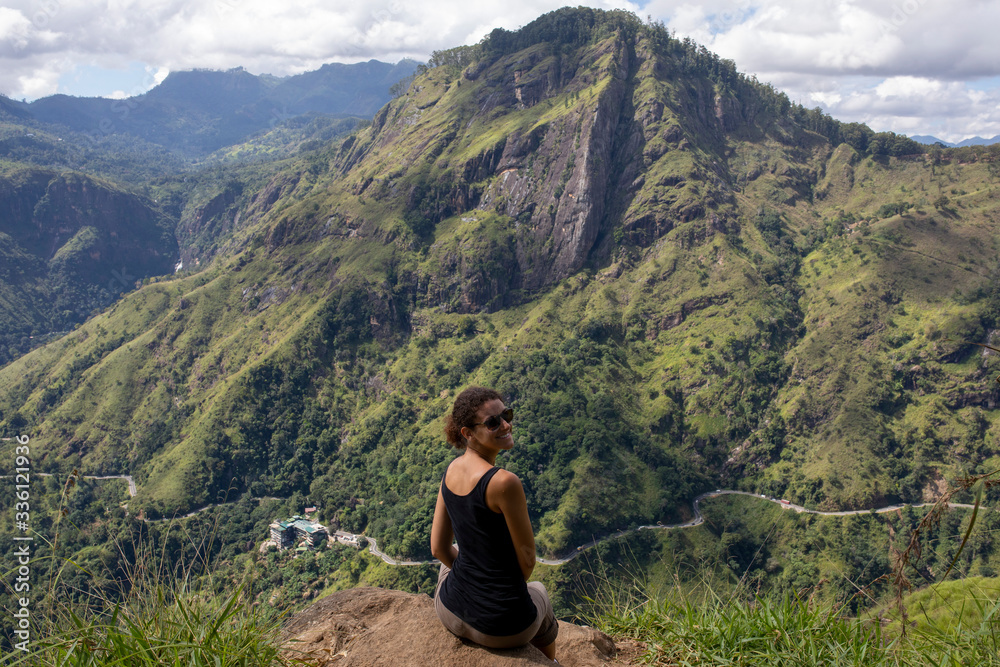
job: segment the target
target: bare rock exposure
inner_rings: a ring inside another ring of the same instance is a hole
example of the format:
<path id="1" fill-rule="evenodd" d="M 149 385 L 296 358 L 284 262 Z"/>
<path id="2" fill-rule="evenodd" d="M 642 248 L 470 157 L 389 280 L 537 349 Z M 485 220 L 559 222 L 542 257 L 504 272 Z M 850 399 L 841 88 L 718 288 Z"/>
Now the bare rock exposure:
<path id="1" fill-rule="evenodd" d="M 540 651 L 530 645 L 510 650 L 489 649 L 460 639 L 449 633 L 436 618 L 431 597 L 375 588 L 361 588 L 334 593 L 293 616 L 284 629 L 282 638 L 287 654 L 321 667 L 332 665 L 339 667 L 383 665 L 397 667 L 507 667 L 551 664 Z M 597 630 L 560 621 L 557 658 L 560 664 L 572 667 L 593 667 L 612 664 L 626 664 L 614 660 L 616 646 L 611 638 Z"/>

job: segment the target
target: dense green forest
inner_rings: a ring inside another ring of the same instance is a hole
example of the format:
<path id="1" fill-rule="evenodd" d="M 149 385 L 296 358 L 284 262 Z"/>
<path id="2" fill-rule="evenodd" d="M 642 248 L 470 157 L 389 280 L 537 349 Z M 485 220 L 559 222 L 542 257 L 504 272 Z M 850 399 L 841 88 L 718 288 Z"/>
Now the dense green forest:
<path id="1" fill-rule="evenodd" d="M 198 160 L 211 153 L 242 143 L 288 122 L 312 115 L 341 120 L 369 117 L 389 99 L 392 85 L 411 74 L 419 63 L 405 59 L 395 64 L 372 61 L 352 64 L 329 63 L 316 70 L 292 76 L 254 75 L 239 67 L 224 71 L 202 69 L 174 72 L 147 92 L 122 99 L 80 98 L 57 94 L 24 104 L 5 97 L 0 105 L 0 121 L 27 123 L 82 140 L 92 148 L 116 142 L 118 149 L 156 151 L 175 159 Z M 106 151 L 111 160 L 115 151 Z M 25 145 L 15 147 L 24 152 Z"/>
<path id="2" fill-rule="evenodd" d="M 26 115 L 0 124 L 0 202 L 6 213 L 0 225 L 4 269 L 0 280 L 5 326 L 0 338 L 0 364 L 70 331 L 145 280 L 209 261 L 227 241 L 238 204 L 246 205 L 250 195 L 286 166 L 287 159 L 315 149 L 357 127 L 360 117 L 339 118 L 311 112 L 287 117 L 250 139 L 192 159 L 128 133 L 110 133 L 97 140 L 61 126 L 42 123 Z M 154 218 L 157 232 L 148 228 Z"/>
<path id="3" fill-rule="evenodd" d="M 501 462 L 523 480 L 540 553 L 551 556 L 622 528 L 687 520 L 694 496 L 717 487 L 790 499 L 813 509 L 863 509 L 935 499 L 956 479 L 997 468 L 997 355 L 988 349 L 997 328 L 997 147 L 928 149 L 902 136 L 836 120 L 799 105 L 696 44 L 623 12 L 580 9 L 551 12 L 516 32 L 496 30 L 478 44 L 437 53 L 367 122 L 305 117 L 180 170 L 107 185 L 172 221 L 181 271 L 147 269 L 139 283 L 70 332 L 29 352 L 7 343 L 10 362 L 0 370 L 0 432 L 30 434 L 34 471 L 58 473 L 34 487 L 47 532 L 60 520 L 60 553 L 109 572 L 102 580 L 74 574 L 71 587 L 120 586 L 133 549 L 156 548 L 168 566 L 190 561 L 206 535 L 220 583 L 254 572 L 253 594 L 290 607 L 326 590 L 369 582 L 427 591 L 430 569 L 394 570 L 342 548 L 298 559 L 256 553 L 269 521 L 315 503 L 325 524 L 374 537 L 389 554 L 424 559 L 435 491 L 451 453 L 443 443 L 441 422 L 457 392 L 472 383 L 496 386 L 516 411 L 516 447 Z M 714 500 L 705 526 L 603 544 L 596 553 L 623 578 L 630 564 L 653 580 L 708 578 L 726 587 L 751 579 L 763 589 L 792 593 L 823 583 L 824 595 L 851 600 L 852 612 L 881 604 L 894 541 L 912 531 L 920 512 L 838 519 L 797 517 L 749 500 Z M 567 615 L 594 584 L 594 561 L 580 560 L 545 573 Z M 954 575 L 995 576 L 997 565 L 989 513 Z M 956 511 L 933 534 L 928 571 L 940 572 L 967 517 Z M 73 469 L 88 475 L 131 474 L 139 494 L 125 499 L 122 481 L 79 481 L 65 498 L 57 494 Z M 81 152 L 43 138 L 45 169 Z M 174 524 L 161 520 L 219 502 L 228 504 Z"/>
<path id="4" fill-rule="evenodd" d="M 705 524 L 692 528 L 638 531 L 600 544 L 564 566 L 539 566 L 536 575 L 550 589 L 559 617 L 587 620 L 592 613 L 610 611 L 603 597 L 614 591 L 660 599 L 682 590 L 695 599 L 704 595 L 808 598 L 839 606 L 845 614 L 893 617 L 893 550 L 902 551 L 928 509 L 904 508 L 897 512 L 843 517 L 803 516 L 750 496 L 723 496 L 702 502 Z M 168 583 L 178 576 L 200 581 L 198 587 L 221 597 L 236 587 L 245 587 L 249 599 L 264 601 L 275 611 L 294 610 L 327 593 L 364 584 L 432 594 L 436 580 L 436 566 L 389 566 L 367 553 L 339 544 L 308 553 L 264 551 L 258 548 L 274 518 L 299 512 L 305 499 L 298 493 L 286 499 L 240 499 L 185 519 L 142 522 L 117 505 L 127 502 L 124 482 L 45 477 L 36 487 L 38 531 L 50 537 L 52 559 L 38 559 L 31 575 L 39 591 L 62 590 L 60 603 L 103 608 L 104 600 L 128 597 L 133 586 L 146 585 L 149 577 Z M 959 550 L 971 513 L 955 508 L 920 536 L 925 552 L 908 572 L 920 587 L 938 580 L 958 556 L 947 581 L 956 582 L 976 577 L 995 582 L 1000 558 L 992 537 L 1000 524 L 1000 512 L 991 508 L 979 516 L 969 541 Z M 925 603 L 928 609 L 937 607 L 933 594 Z M 85 534 L 80 526 L 93 526 L 95 534 Z"/>

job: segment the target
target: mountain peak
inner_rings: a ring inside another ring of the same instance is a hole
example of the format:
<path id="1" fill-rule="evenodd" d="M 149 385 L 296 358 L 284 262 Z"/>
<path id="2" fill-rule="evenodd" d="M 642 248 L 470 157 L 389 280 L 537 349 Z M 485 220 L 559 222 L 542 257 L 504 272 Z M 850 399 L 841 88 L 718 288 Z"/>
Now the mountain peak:
<path id="1" fill-rule="evenodd" d="M 1000 134 L 988 139 L 977 136 L 968 138 L 956 143 L 942 140 L 930 135 L 915 135 L 910 138 L 920 143 L 928 145 L 939 144 L 945 147 L 959 147 L 989 145 L 1000 143 Z"/>
<path id="2" fill-rule="evenodd" d="M 39 121 L 62 125 L 86 134 L 95 141 L 110 135 L 131 135 L 189 157 L 201 157 L 222 147 L 236 144 L 294 117 L 316 113 L 339 117 L 369 117 L 390 99 L 390 86 L 414 72 L 418 64 L 412 61 L 402 61 L 395 65 L 372 60 L 365 63 L 328 65 L 314 71 L 288 77 L 256 76 L 240 66 L 225 70 L 197 69 L 170 72 L 162 82 L 145 93 L 125 100 L 74 97 L 57 95 L 39 99 L 24 107 L 28 116 Z M 17 114 L 18 106 L 1 104 L 0 114 Z"/>
<path id="3" fill-rule="evenodd" d="M 737 132 L 791 143 L 823 139 L 779 117 L 788 99 L 737 73 L 732 64 L 669 36 L 662 27 L 644 25 L 632 14 L 581 8 L 553 11 L 515 32 L 495 30 L 481 44 L 435 55 L 431 67 L 414 81 L 407 93 L 378 112 L 369 128 L 345 144 L 337 163 L 346 189 L 384 208 L 387 203 L 415 236 L 429 240 L 436 224 L 469 210 L 493 214 L 489 224 L 502 239 L 497 259 L 505 268 L 494 295 L 538 290 L 594 262 L 603 262 L 613 253 L 615 231 L 644 246 L 679 225 L 702 218 L 719 230 L 732 229 L 733 183 L 713 175 L 724 158 L 724 135 Z M 494 272 L 468 283 L 497 282 Z M 353 205 L 343 215 L 369 217 Z M 466 294 L 466 303 L 482 303 Z"/>

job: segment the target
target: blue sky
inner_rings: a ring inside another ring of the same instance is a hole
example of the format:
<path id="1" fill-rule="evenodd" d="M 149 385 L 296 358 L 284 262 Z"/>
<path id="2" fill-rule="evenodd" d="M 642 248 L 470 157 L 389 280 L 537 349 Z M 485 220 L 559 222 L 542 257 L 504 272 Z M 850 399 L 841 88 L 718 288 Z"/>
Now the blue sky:
<path id="1" fill-rule="evenodd" d="M 364 3 L 323 0 L 39 0 L 5 0 L 0 9 L 0 91 L 12 97 L 32 99 L 56 93 L 118 97 L 142 93 L 173 71 L 198 67 L 224 69 L 241 66 L 254 73 L 292 74 L 314 69 L 327 62 L 354 62 L 373 58 L 393 62 L 405 57 L 425 59 L 431 51 L 477 41 L 495 27 L 516 28 L 565 3 L 549 0 L 512 0 L 478 3 L 450 0 L 368 0 Z M 935 135 L 954 142 L 975 135 L 990 137 L 1000 134 L 1000 42 L 992 35 L 1000 20 L 1000 3 L 975 0 L 659 0 L 602 0 L 586 4 L 603 8 L 624 8 L 663 22 L 679 36 L 689 36 L 761 80 L 768 81 L 807 107 L 819 106 L 839 120 L 866 122 L 876 130 Z"/>
<path id="2" fill-rule="evenodd" d="M 94 65 L 78 65 L 69 71 L 61 73 L 57 85 L 57 93 L 83 97 L 110 97 L 121 98 L 145 92 L 153 84 L 158 83 L 155 78 L 156 70 L 151 70 L 150 66 L 138 61 L 131 61 L 123 64 L 121 68 L 101 67 Z"/>

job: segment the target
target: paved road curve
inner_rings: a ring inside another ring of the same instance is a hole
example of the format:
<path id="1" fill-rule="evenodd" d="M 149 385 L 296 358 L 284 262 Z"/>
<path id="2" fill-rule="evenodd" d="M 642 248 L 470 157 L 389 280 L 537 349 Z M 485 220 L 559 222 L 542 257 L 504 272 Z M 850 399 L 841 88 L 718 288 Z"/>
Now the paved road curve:
<path id="1" fill-rule="evenodd" d="M 845 516 L 892 512 L 907 507 L 920 508 L 934 505 L 934 503 L 908 504 L 904 503 L 866 510 L 832 511 L 811 510 L 787 501 L 743 491 L 721 489 L 696 496 L 692 503 L 694 518 L 688 522 L 667 525 L 660 523 L 649 525 L 642 525 L 630 530 L 623 529 L 581 545 L 565 557 L 553 559 L 537 558 L 538 563 L 555 566 L 566 564 L 580 555 L 585 551 L 605 541 L 619 538 L 641 530 L 664 530 L 690 528 L 702 524 L 704 520 L 700 510 L 700 502 L 707 498 L 725 495 L 742 495 L 756 498 L 777 504 L 784 509 L 797 512 L 825 516 Z M 368 541 L 368 551 L 388 564 L 395 566 L 410 566 L 438 564 L 439 560 L 419 561 L 397 560 L 379 550 L 376 539 L 370 537 L 337 531 L 343 536 L 355 539 L 363 537 Z M 135 496 L 137 492 L 134 480 L 128 475 L 110 475 L 106 476 L 81 476 L 85 479 L 125 479 L 128 483 L 130 496 Z M 144 519 L 144 521 L 165 521 L 188 518 L 211 508 L 229 503 L 213 503 L 182 516 L 162 519 Z M 973 509 L 972 504 L 951 503 L 950 507 Z M 262 497 L 255 500 L 269 499 L 282 500 L 274 497 Z M 42 476 L 52 476 L 48 473 L 33 473 Z"/>
<path id="2" fill-rule="evenodd" d="M 128 475 L 115 475 L 99 476 L 81 475 L 80 477 L 84 479 L 95 479 L 99 480 L 112 479 L 122 479 L 127 481 L 129 493 L 130 497 L 134 497 L 137 493 L 137 488 L 132 477 Z M 32 472 L 31 474 L 43 477 L 50 477 L 55 475 L 51 473 L 44 473 Z M 0 478 L 6 478 L 11 477 L 10 475 L 0 475 Z M 9 440 L 9 438 L 5 438 L 2 440 Z"/>
<path id="3" fill-rule="evenodd" d="M 137 488 L 132 477 L 128 475 L 111 475 L 107 476 L 83 476 L 84 479 L 122 479 L 126 480 L 128 484 L 129 496 L 134 497 L 137 493 Z"/>
<path id="4" fill-rule="evenodd" d="M 660 523 L 652 525 L 642 525 L 630 530 L 621 530 L 578 546 L 575 551 L 562 558 L 553 559 L 537 558 L 538 563 L 554 566 L 566 564 L 591 548 L 602 542 L 623 537 L 641 530 L 663 530 L 689 528 L 702 524 L 704 519 L 700 511 L 700 502 L 707 498 L 725 495 L 744 495 L 775 503 L 784 509 L 797 512 L 825 516 L 845 516 L 891 512 L 907 507 L 919 508 L 933 505 L 935 503 L 907 504 L 897 504 L 871 510 L 829 511 L 810 510 L 804 507 L 786 501 L 748 492 L 732 490 L 719 490 L 698 495 L 693 502 L 694 518 L 688 522 L 666 525 Z M 373 538 L 368 537 L 369 552 L 391 565 L 408 566 L 438 564 L 439 560 L 419 561 L 397 561 L 378 549 L 377 544 Z M 973 509 L 972 504 L 951 503 L 950 507 Z"/>

